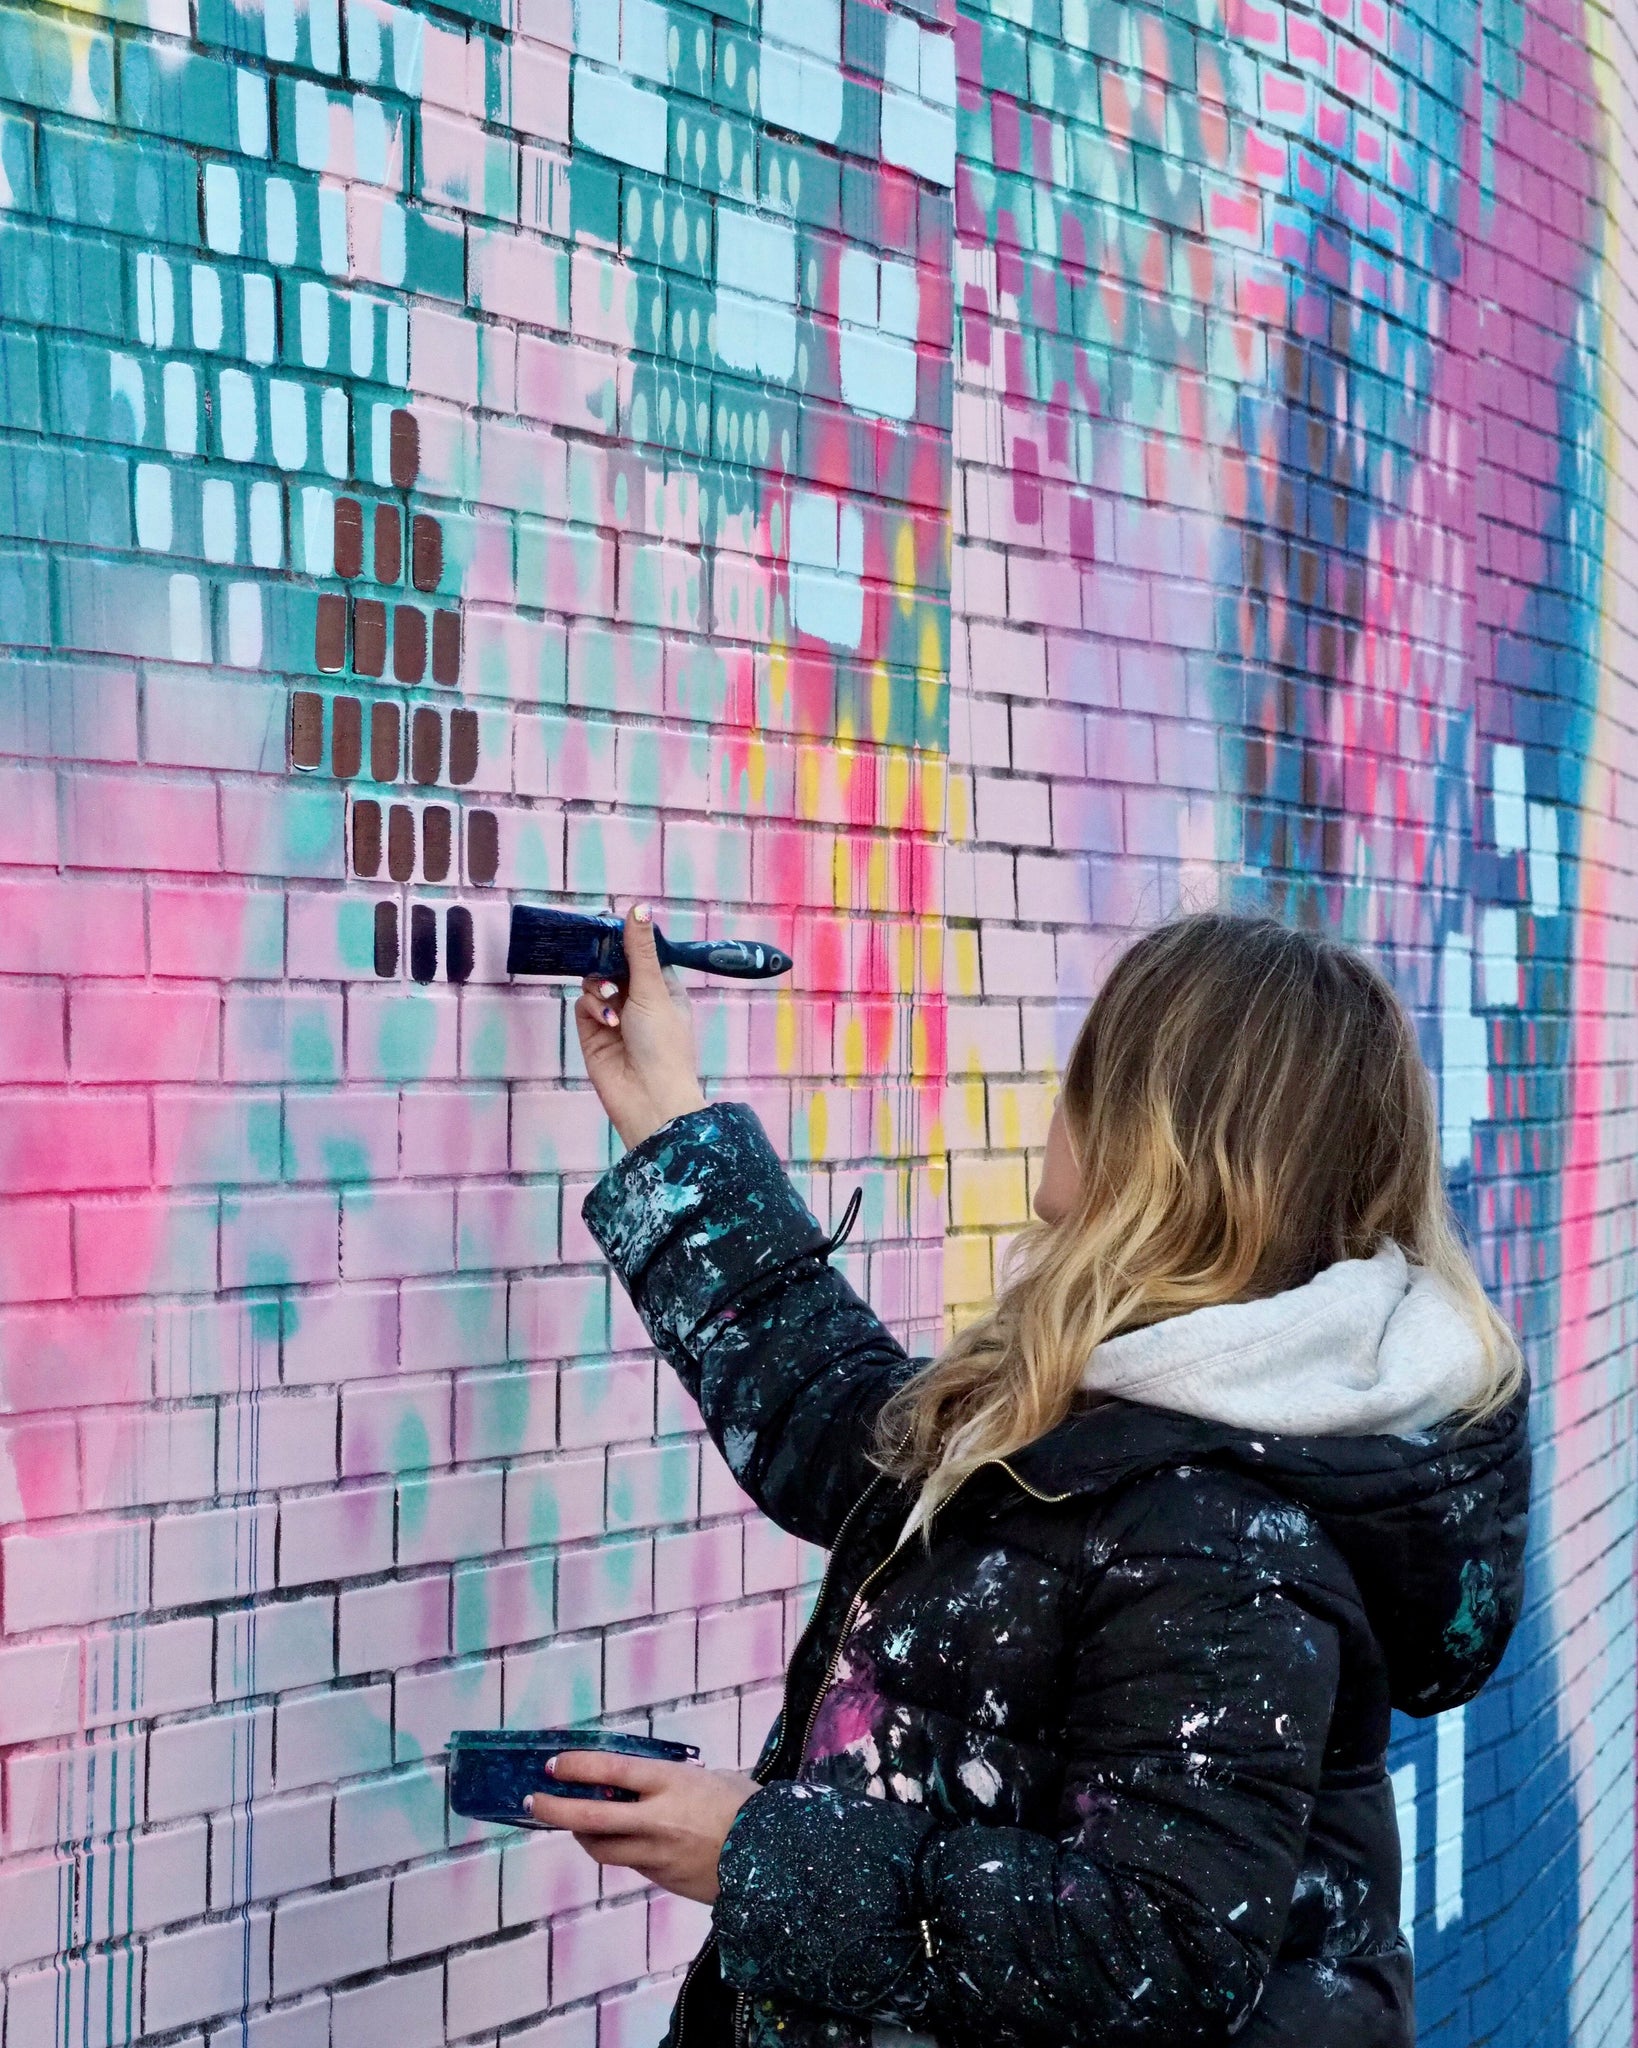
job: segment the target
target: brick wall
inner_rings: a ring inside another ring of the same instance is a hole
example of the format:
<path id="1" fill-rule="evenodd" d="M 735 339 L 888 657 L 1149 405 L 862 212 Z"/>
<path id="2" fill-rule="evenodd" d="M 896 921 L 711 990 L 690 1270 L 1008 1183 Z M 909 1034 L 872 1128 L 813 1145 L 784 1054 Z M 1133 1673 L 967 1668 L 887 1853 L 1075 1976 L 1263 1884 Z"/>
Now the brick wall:
<path id="1" fill-rule="evenodd" d="M 1634 721 L 1627 628 L 1630 22 L 1574 0 L 1102 0 L 416 0 L 44 0 L 0 9 L 0 1769 L 0 2011 L 4 2045 L 640 2047 L 655 2040 L 704 1913 L 588 1865 L 562 1841 L 467 1827 L 445 1813 L 441 1748 L 451 1727 L 593 1718 L 685 1736 L 724 1765 L 755 1753 L 820 1561 L 751 1513 L 592 1252 L 578 1209 L 609 1148 L 555 990 L 505 983 L 507 903 L 655 897 L 668 931 L 765 934 L 797 957 L 789 990 L 696 996 L 710 1085 L 755 1103 L 823 1220 L 865 1190 L 849 1271 L 918 1350 L 986 1295 L 1028 1201 L 1057 1065 L 1109 952 L 1178 902 L 1228 901 L 1330 920 L 1385 959 L 1423 1026 L 1456 1200 L 1532 1356 L 1542 1479 L 1529 1613 L 1502 1680 L 1464 1715 L 1400 1731 L 1393 1758 L 1427 2039 L 1626 2044 L 1632 2034 Z"/>

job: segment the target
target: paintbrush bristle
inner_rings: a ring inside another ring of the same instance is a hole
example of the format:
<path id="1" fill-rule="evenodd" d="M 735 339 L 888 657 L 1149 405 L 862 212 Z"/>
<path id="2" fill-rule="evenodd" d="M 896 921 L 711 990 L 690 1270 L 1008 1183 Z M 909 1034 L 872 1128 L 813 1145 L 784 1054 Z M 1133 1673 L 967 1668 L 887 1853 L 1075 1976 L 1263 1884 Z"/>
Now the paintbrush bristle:
<path id="1" fill-rule="evenodd" d="M 621 924 L 616 920 L 534 905 L 514 905 L 511 914 L 507 970 L 512 975 L 579 977 L 601 973 L 619 981 L 626 973 Z"/>

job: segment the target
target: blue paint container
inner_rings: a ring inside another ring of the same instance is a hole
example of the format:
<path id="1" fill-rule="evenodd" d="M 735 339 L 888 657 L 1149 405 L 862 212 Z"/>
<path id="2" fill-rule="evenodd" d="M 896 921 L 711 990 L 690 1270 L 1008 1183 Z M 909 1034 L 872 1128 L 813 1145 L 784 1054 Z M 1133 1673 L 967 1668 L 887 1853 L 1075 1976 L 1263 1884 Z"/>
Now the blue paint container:
<path id="1" fill-rule="evenodd" d="M 453 1730 L 448 1745 L 448 1801 L 453 1813 L 494 1824 L 531 1828 L 548 1827 L 525 1814 L 524 1800 L 540 1791 L 567 1798 L 631 1801 L 638 1795 L 613 1786 L 560 1782 L 548 1770 L 549 1759 L 568 1751 L 594 1751 L 677 1763 L 698 1760 L 698 1747 L 651 1737 L 592 1728 L 507 1731 Z"/>

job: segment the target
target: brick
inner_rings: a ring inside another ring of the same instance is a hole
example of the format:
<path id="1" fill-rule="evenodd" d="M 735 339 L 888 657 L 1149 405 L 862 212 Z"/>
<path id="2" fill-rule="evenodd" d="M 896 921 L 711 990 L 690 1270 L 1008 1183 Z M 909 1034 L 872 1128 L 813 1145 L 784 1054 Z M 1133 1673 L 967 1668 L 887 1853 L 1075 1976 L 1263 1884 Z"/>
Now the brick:
<path id="1" fill-rule="evenodd" d="M 560 1628 L 574 1629 L 604 1625 L 650 1613 L 652 1604 L 652 1544 L 646 1540 L 629 1539 L 563 1550 L 558 1559 L 558 1616 Z"/>
<path id="2" fill-rule="evenodd" d="M 456 1072 L 458 1011 L 454 1000 L 447 996 L 386 994 L 355 988 L 348 991 L 348 1072 L 356 1078 L 402 1080 L 452 1079 Z"/>
<path id="3" fill-rule="evenodd" d="M 326 2048 L 375 2048 L 388 2039 L 401 2048 L 443 2048 L 443 1968 L 439 1966 L 396 1972 L 363 1985 L 339 1989 L 333 1997 Z"/>
<path id="4" fill-rule="evenodd" d="M 463 1373 L 456 1379 L 454 1391 L 454 1450 L 458 1461 L 524 1455 L 553 1449 L 556 1438 L 557 1375 L 553 1368 L 516 1367 L 504 1371 Z"/>
<path id="5" fill-rule="evenodd" d="M 7 1234 L 0 1248 L 0 1301 L 15 1302 L 63 1300 L 75 1291 L 69 1205 L 63 1202 L 12 1199 L 6 1202 Z M 101 1291 L 92 1286 L 86 1292 Z"/>
<path id="6" fill-rule="evenodd" d="M 100 1734 L 63 1751 L 13 1750 L 5 1760 L 8 1854 L 59 1845 L 132 1828 L 140 1822 L 147 1800 L 145 1746 L 129 1734 Z"/>
<path id="7" fill-rule="evenodd" d="M 170 1723 L 153 1731 L 148 1744 L 148 1816 L 151 1821 L 167 1820 L 241 1803 L 272 1790 L 273 1716 L 268 1708 L 222 1713 Z"/>
<path id="8" fill-rule="evenodd" d="M 255 992 L 229 995 L 223 1003 L 223 1078 L 237 1082 L 332 1081 L 340 1077 L 343 1009 L 339 996 L 310 994 L 276 994 Z"/>
<path id="9" fill-rule="evenodd" d="M 148 775 L 87 774 L 64 779 L 61 819 L 63 857 L 65 866 L 137 872 L 215 873 L 219 867 L 216 789 L 207 781 L 164 780 Z"/>
<path id="10" fill-rule="evenodd" d="M 72 1733 L 79 1725 L 81 1658 L 77 1642 L 51 1642 L 0 1647 L 0 1746 Z M 4 1952 L 5 1936 L 0 1933 L 0 1953 Z"/>
<path id="11" fill-rule="evenodd" d="M 448 1268 L 455 1231 L 455 1195 L 451 1189 L 385 1188 L 374 1186 L 344 1195 L 342 1206 L 342 1267 L 346 1278 L 366 1280 L 437 1273 Z"/>
<path id="12" fill-rule="evenodd" d="M 0 1867 L 0 1967 L 13 1968 L 16 1964 L 54 1955 L 60 1942 L 59 1930 L 67 1915 L 72 1883 L 72 1865 L 54 1857 L 38 1857 Z"/>
<path id="13" fill-rule="evenodd" d="M 324 1483 L 336 1477 L 337 1404 L 333 1395 L 273 1389 L 242 1401 L 221 1404 L 217 1456 L 218 1486 L 226 1493 L 258 1492 Z"/>
<path id="14" fill-rule="evenodd" d="M 389 1778 L 341 1785 L 334 1795 L 336 1875 L 344 1876 L 443 1852 L 445 1845 L 446 1815 L 443 1770 L 417 1767 L 395 1771 Z"/>
<path id="15" fill-rule="evenodd" d="M 0 1524 L 74 1514 L 81 1504 L 75 1424 L 69 1415 L 37 1416 L 21 1422 L 0 1426 Z"/>
<path id="16" fill-rule="evenodd" d="M 552 1989 L 554 2001 L 564 2003 L 640 1977 L 646 1962 L 646 1901 L 638 1900 L 565 1918 L 554 1924 Z"/>
<path id="17" fill-rule="evenodd" d="M 460 2024 L 469 2031 L 502 2025 L 546 2010 L 550 1985 L 553 1998 L 561 1994 L 550 1983 L 548 1971 L 549 1940 L 546 1928 L 468 1949 L 448 1958 L 448 1993 L 450 2010 L 460 2016 Z"/>
<path id="18" fill-rule="evenodd" d="M 395 1177 L 398 1163 L 399 1100 L 394 1090 L 349 1089 L 343 1096 L 333 1088 L 319 1092 L 289 1091 L 285 1095 L 283 1142 L 284 1178 L 295 1181 L 356 1182 Z"/>
<path id="19" fill-rule="evenodd" d="M 488 1280 L 405 1285 L 401 1292 L 403 1364 L 406 1370 L 422 1371 L 444 1368 L 498 1364 L 506 1358 L 506 1294 L 503 1282 Z"/>
<path id="20" fill-rule="evenodd" d="M 344 1676 L 391 1670 L 447 1655 L 450 1647 L 450 1581 L 445 1575 L 433 1574 L 342 1590 L 339 1601 L 339 1669 Z"/>
<path id="21" fill-rule="evenodd" d="M 69 2038 L 101 2048 L 117 2048 L 107 2018 L 137 2008 L 140 1988 L 137 1978 L 138 1953 L 134 1947 L 17 1972 L 8 1984 L 7 2031 L 24 2040 L 48 2042 L 61 2038 L 66 2029 Z"/>
<path id="22" fill-rule="evenodd" d="M 341 1205 L 331 1193 L 272 1194 L 246 1193 L 224 1200 L 221 1219 L 221 1276 L 224 1287 L 263 1287 L 334 1281 L 337 1276 Z"/>
<path id="23" fill-rule="evenodd" d="M 64 1005 L 61 990 L 52 986 L 0 986 L 0 1038 L 7 1050 L 7 1079 L 12 1082 L 60 1081 L 66 1074 L 66 1038 Z"/>
<path id="24" fill-rule="evenodd" d="M 216 1687 L 218 1700 L 241 1694 L 282 1692 L 327 1681 L 334 1673 L 334 1601 L 322 1596 L 244 1606 L 219 1616 L 216 1625 Z"/>
<path id="25" fill-rule="evenodd" d="M 150 1531 L 146 1520 L 135 1519 L 79 1525 L 56 1525 L 48 1531 L 13 1530 L 0 1541 L 4 1578 L 4 1626 L 9 1635 L 40 1628 L 81 1623 L 146 1609 L 150 1596 Z"/>
<path id="26" fill-rule="evenodd" d="M 277 1755 L 278 1787 L 283 1792 L 383 1769 L 391 1760 L 391 1699 L 386 1686 L 367 1686 L 320 1693 L 280 1702 L 277 1711 Z"/>
<path id="27" fill-rule="evenodd" d="M 149 927 L 152 967 L 156 974 L 222 980 L 278 977 L 284 963 L 284 903 L 282 895 L 270 890 L 246 890 L 229 887 L 177 888 L 156 885 L 149 890 Z"/>
<path id="28" fill-rule="evenodd" d="M 402 1104 L 402 1170 L 408 1176 L 463 1177 L 506 1172 L 508 1163 L 508 1101 L 504 1090 L 465 1086 L 452 1089 L 418 1089 L 404 1096 Z M 467 997 L 462 1032 L 470 1039 L 473 997 Z"/>
<path id="29" fill-rule="evenodd" d="M 605 1638 L 605 1711 L 619 1713 L 683 1696 L 695 1688 L 696 1623 L 692 1613 L 639 1628 L 613 1631 Z"/>
<path id="30" fill-rule="evenodd" d="M 15 1194 L 52 1190 L 93 1190 L 145 1186 L 148 1177 L 149 1121 L 145 1098 L 131 1094 L 94 1095 L 12 1095 L 7 1099 L 7 1114 L 0 1132 L 0 1192 Z"/>
<path id="31" fill-rule="evenodd" d="M 192 2020 L 239 2011 L 246 2002 L 259 2003 L 268 1997 L 270 1920 L 266 1912 L 254 1910 L 244 1916 L 150 1939 L 147 1947 L 145 2016 L 151 2029 L 163 2030 Z"/>
<path id="32" fill-rule="evenodd" d="M 702 1613 L 699 1618 L 698 1658 L 701 1689 L 714 1690 L 776 1676 L 783 1670 L 784 1654 L 777 1602 L 765 1601 Z"/>
<path id="33" fill-rule="evenodd" d="M 273 1984 L 276 1995 L 286 1996 L 341 1977 L 355 1976 L 384 1965 L 387 1959 L 390 1886 L 385 1880 L 354 1884 L 281 1900 L 277 1908 L 273 1952 Z"/>
<path id="34" fill-rule="evenodd" d="M 151 1622 L 122 1623 L 87 1634 L 83 1641 L 85 1675 L 82 1697 L 82 1719 L 89 1728 L 124 1723 L 134 1717 L 181 1713 L 209 1705 L 212 1698 L 212 1629 L 208 1616 L 190 1616 Z"/>
<path id="35" fill-rule="evenodd" d="M 287 1499 L 281 1503 L 279 1537 L 279 1585 L 300 1586 L 381 1572 L 390 1568 L 392 1557 L 394 1498 L 392 1486 L 351 1487 L 334 1493 Z"/>
<path id="36" fill-rule="evenodd" d="M 218 1211 L 214 1199 L 189 1200 L 155 1198 L 131 1200 L 84 1199 L 73 1204 L 74 1270 L 81 1296 L 150 1293 L 214 1292 L 218 1266 Z"/>
<path id="37" fill-rule="evenodd" d="M 276 1094 L 157 1089 L 153 1101 L 154 1145 L 154 1181 L 161 1185 L 207 1185 L 214 1189 L 224 1183 L 250 1183 L 276 1179 L 279 1173 L 280 1103 Z"/>
<path id="38" fill-rule="evenodd" d="M 271 1587 L 274 1571 L 275 1508 L 269 1505 L 255 1508 L 217 1508 L 186 1515 L 163 1515 L 155 1522 L 153 1540 L 153 1596 L 157 1605 L 172 1607 L 239 1598 Z"/>
<path id="39" fill-rule="evenodd" d="M 498 1658 L 467 1660 L 433 1669 L 399 1674 L 394 1686 L 396 1744 L 400 1760 L 415 1761 L 423 1756 L 436 1757 L 445 1749 L 453 1730 L 462 1727 L 493 1727 L 501 1718 L 503 1666 Z"/>
<path id="40" fill-rule="evenodd" d="M 288 1384 L 310 1385 L 394 1371 L 398 1355 L 398 1297 L 394 1292 L 354 1288 L 343 1294 L 301 1296 L 284 1302 L 283 1377 Z"/>
<path id="41" fill-rule="evenodd" d="M 502 1536 L 503 1475 L 494 1469 L 457 1473 L 413 1475 L 399 1481 L 398 1560 L 401 1566 L 444 1561 L 500 1549 Z"/>
<path id="42" fill-rule="evenodd" d="M 428 1380 L 361 1385 L 347 1389 L 342 1399 L 341 1470 L 347 1478 L 382 1471 L 405 1471 L 449 1464 L 451 1453 L 450 1387 L 446 1380 Z"/>
<path id="43" fill-rule="evenodd" d="M 649 1360 L 616 1365 L 565 1367 L 560 1375 L 560 1439 L 567 1448 L 649 1435 L 653 1425 L 654 1367 Z"/>

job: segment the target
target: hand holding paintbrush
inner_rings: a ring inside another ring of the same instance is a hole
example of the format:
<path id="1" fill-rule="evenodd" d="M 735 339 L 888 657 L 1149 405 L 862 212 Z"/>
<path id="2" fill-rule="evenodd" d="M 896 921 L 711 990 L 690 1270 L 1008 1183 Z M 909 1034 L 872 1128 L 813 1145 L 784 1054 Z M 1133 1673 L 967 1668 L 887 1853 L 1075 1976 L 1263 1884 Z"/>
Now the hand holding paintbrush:
<path id="1" fill-rule="evenodd" d="M 662 971 L 650 906 L 641 903 L 627 915 L 622 933 L 624 962 L 629 978 L 624 988 L 604 974 L 586 976 L 573 1014 L 588 1075 L 615 1129 L 629 1149 L 675 1118 L 704 1106 L 688 1000 L 677 978 Z"/>

